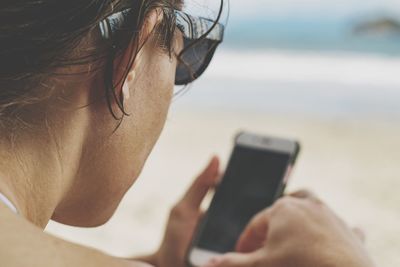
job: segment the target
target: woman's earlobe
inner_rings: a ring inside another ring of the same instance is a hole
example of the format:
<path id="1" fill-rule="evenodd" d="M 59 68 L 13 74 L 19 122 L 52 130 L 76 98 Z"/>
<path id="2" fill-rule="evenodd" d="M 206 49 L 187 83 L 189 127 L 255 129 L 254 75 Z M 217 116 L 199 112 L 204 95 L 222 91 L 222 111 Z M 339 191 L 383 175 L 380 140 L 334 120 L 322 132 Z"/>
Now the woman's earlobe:
<path id="1" fill-rule="evenodd" d="M 123 97 L 124 101 L 125 101 L 129 100 L 130 96 L 130 90 L 128 82 L 128 80 L 127 78 L 123 85 L 122 90 Z"/>
<path id="2" fill-rule="evenodd" d="M 125 101 L 129 99 L 130 97 L 130 88 L 129 84 L 131 84 L 133 83 L 135 78 L 136 78 L 136 74 L 135 65 L 134 69 L 129 72 L 126 78 L 122 87 L 122 90 L 123 98 Z"/>

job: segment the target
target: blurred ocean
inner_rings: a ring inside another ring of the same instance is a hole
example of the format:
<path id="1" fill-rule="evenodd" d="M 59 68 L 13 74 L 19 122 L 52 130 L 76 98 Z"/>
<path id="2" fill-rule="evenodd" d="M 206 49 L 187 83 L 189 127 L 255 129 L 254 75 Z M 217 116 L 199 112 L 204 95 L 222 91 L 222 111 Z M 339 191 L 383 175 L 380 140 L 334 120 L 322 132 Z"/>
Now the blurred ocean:
<path id="1" fill-rule="evenodd" d="M 209 69 L 201 80 L 195 83 L 182 99 L 177 100 L 180 105 L 210 109 L 246 110 L 276 114 L 341 118 L 367 118 L 375 117 L 392 120 L 400 118 L 400 22 L 400 5 L 398 1 L 380 0 L 361 1 L 357 0 L 338 1 L 328 0 L 284 0 L 280 1 L 262 0 L 237 1 L 232 0 L 230 16 L 225 40 Z M 368 30 L 360 33 L 356 30 L 361 24 L 376 23 Z"/>
<path id="2" fill-rule="evenodd" d="M 357 35 L 354 31 L 357 25 L 369 20 L 374 20 L 377 15 L 364 17 L 355 15 L 343 18 L 329 17 L 326 18 L 318 16 L 310 17 L 255 17 L 243 19 L 232 19 L 228 25 L 226 43 L 226 47 L 249 49 L 259 49 L 257 50 L 272 49 L 314 51 L 324 52 L 329 51 L 335 51 L 361 53 L 368 53 L 392 56 L 400 56 L 400 33 L 383 33 L 379 35 L 376 33 L 361 35 Z"/>

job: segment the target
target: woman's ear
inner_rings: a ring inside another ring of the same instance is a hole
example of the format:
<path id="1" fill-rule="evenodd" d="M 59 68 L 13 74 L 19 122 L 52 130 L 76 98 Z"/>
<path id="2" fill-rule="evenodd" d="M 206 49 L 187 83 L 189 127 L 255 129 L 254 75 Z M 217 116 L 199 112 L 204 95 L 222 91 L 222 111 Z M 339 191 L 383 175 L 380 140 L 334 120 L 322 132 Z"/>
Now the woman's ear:
<path id="1" fill-rule="evenodd" d="M 114 67 L 115 71 L 114 75 L 116 81 L 120 81 L 125 78 L 122 82 L 116 89 L 116 95 L 122 95 L 122 99 L 126 100 L 130 98 L 130 88 L 129 84 L 132 84 L 137 75 L 136 74 L 137 67 L 141 64 L 142 58 L 141 49 L 149 40 L 151 43 L 151 38 L 157 26 L 163 19 L 163 14 L 161 9 L 153 9 L 147 16 L 141 29 L 139 37 L 137 41 L 132 41 L 129 46 L 124 52 L 119 60 L 117 60 L 117 66 Z M 126 68 L 132 60 L 132 56 L 136 57 L 131 67 L 128 71 L 128 75 Z"/>

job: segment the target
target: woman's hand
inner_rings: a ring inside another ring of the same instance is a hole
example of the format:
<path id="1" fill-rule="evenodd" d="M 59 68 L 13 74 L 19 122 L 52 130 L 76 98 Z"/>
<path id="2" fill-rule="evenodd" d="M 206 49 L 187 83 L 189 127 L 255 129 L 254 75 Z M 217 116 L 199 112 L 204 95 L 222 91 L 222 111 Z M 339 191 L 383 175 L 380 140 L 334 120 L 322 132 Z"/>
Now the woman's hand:
<path id="1" fill-rule="evenodd" d="M 321 267 L 370 267 L 374 266 L 365 249 L 359 231 L 353 231 L 325 205 L 311 193 L 305 191 L 301 191 L 279 200 L 275 205 L 255 216 L 243 233 L 237 244 L 237 253 L 231 253 L 212 260 L 207 266 L 218 267 Z"/>
<path id="2" fill-rule="evenodd" d="M 175 206 L 171 211 L 165 234 L 164 239 L 157 253 L 151 257 L 150 263 L 158 267 L 185 267 L 185 257 L 197 225 L 203 215 L 203 211 L 200 208 L 201 203 L 209 190 L 214 189 L 218 182 L 220 176 L 219 171 L 219 162 L 218 158 L 214 157 L 202 173 L 197 178 L 180 201 Z"/>

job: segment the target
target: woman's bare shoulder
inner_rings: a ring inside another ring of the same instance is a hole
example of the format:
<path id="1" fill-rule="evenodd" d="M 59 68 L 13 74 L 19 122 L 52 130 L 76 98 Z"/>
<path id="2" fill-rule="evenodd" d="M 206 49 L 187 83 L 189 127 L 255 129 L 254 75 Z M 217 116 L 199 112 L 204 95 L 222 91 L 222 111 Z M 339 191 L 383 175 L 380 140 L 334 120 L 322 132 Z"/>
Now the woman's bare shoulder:
<path id="1" fill-rule="evenodd" d="M 26 266 L 39 267 L 62 266 L 97 266 L 134 267 L 149 267 L 149 265 L 111 257 L 96 250 L 68 242 L 45 233 L 39 228 L 22 218 L 14 214 L 5 207 L 0 204 L 0 265 L 9 267 Z"/>

